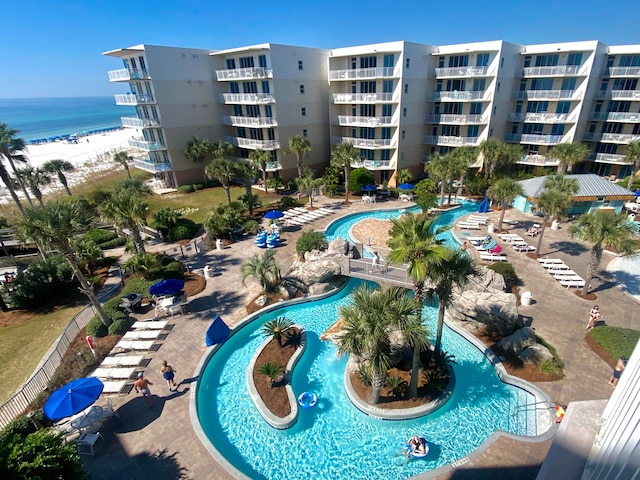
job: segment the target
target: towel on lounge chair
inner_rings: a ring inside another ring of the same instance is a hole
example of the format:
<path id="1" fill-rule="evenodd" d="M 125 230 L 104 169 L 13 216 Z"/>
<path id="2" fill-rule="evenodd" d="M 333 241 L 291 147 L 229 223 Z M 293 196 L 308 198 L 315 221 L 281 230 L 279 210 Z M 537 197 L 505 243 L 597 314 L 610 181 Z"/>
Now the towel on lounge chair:
<path id="1" fill-rule="evenodd" d="M 497 245 L 493 248 L 488 250 L 491 255 L 496 255 L 500 253 L 502 249 L 502 247 L 501 245 Z"/>

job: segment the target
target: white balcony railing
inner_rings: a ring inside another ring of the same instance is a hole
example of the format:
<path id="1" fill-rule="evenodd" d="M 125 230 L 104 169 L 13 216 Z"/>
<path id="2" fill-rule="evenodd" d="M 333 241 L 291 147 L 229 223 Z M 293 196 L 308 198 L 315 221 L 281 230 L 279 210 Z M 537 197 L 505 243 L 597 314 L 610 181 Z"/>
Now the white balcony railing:
<path id="1" fill-rule="evenodd" d="M 121 117 L 121 122 L 123 127 L 132 128 L 139 128 L 160 127 L 160 123 L 158 119 L 142 119 L 135 117 Z"/>
<path id="2" fill-rule="evenodd" d="M 625 122 L 636 123 L 640 122 L 640 113 L 614 112 L 592 112 L 589 119 L 597 121 L 620 122 Z"/>
<path id="3" fill-rule="evenodd" d="M 486 95 L 487 91 L 435 91 L 432 95 L 432 99 L 436 101 L 465 101 L 484 100 Z"/>
<path id="4" fill-rule="evenodd" d="M 230 93 L 222 94 L 221 100 L 226 104 L 266 104 L 275 103 L 275 99 L 272 94 L 262 93 L 248 94 Z"/>
<path id="5" fill-rule="evenodd" d="M 491 69 L 487 66 L 473 67 L 475 66 L 464 66 L 462 67 L 436 68 L 435 70 L 436 78 L 457 77 L 478 77 L 489 76 L 493 75 L 493 69 Z"/>
<path id="6" fill-rule="evenodd" d="M 581 66 L 563 66 L 551 66 L 529 67 L 523 68 L 523 77 L 544 77 L 567 76 L 573 76 L 586 75 L 586 73 L 581 72 Z"/>
<path id="7" fill-rule="evenodd" d="M 379 93 L 357 94 L 351 94 L 345 93 L 343 94 L 333 94 L 333 99 L 334 103 L 339 104 L 366 103 L 376 103 L 393 102 L 394 93 Z"/>
<path id="8" fill-rule="evenodd" d="M 593 141 L 598 141 L 606 143 L 628 144 L 632 142 L 640 141 L 640 135 L 627 134 L 607 133 L 594 133 L 588 132 L 584 134 L 584 140 Z"/>
<path id="9" fill-rule="evenodd" d="M 372 68 L 349 69 L 339 70 L 330 70 L 330 80 L 334 81 L 345 80 L 365 79 L 370 78 L 386 78 L 399 76 L 394 73 L 394 67 L 376 67 Z"/>
<path id="10" fill-rule="evenodd" d="M 554 135 L 532 134 L 506 134 L 506 141 L 511 142 L 523 143 L 532 144 L 537 144 L 554 145 L 562 142 L 563 135 Z"/>
<path id="11" fill-rule="evenodd" d="M 235 116 L 224 116 L 223 119 L 223 124 L 241 127 L 266 127 L 277 126 L 277 122 L 275 118 L 271 117 L 257 117 Z"/>
<path id="12" fill-rule="evenodd" d="M 151 104 L 155 103 L 155 98 L 151 95 L 137 95 L 128 93 L 126 94 L 115 94 L 115 100 L 117 105 L 132 105 L 147 104 Z"/>
<path id="13" fill-rule="evenodd" d="M 450 114 L 426 114 L 425 117 L 425 123 L 457 124 L 478 124 L 487 123 L 487 119 L 481 114 L 466 115 Z"/>
<path id="14" fill-rule="evenodd" d="M 551 123 L 572 123 L 574 120 L 574 115 L 566 113 L 561 114 L 557 113 L 510 113 L 510 121 L 517 122 Z"/>
<path id="15" fill-rule="evenodd" d="M 165 150 L 166 146 L 162 142 L 156 141 L 147 141 L 139 139 L 128 139 L 128 145 L 134 148 L 143 149 L 141 150 L 150 151 Z"/>
<path id="16" fill-rule="evenodd" d="M 625 159 L 625 155 L 617 154 L 598 153 L 590 156 L 590 159 L 598 163 L 606 163 L 627 165 L 631 165 L 633 162 L 628 161 Z"/>
<path id="17" fill-rule="evenodd" d="M 514 100 L 572 100 L 576 90 L 526 90 L 516 92 L 514 96 Z"/>
<path id="18" fill-rule="evenodd" d="M 515 163 L 527 165 L 544 166 L 557 166 L 559 163 L 558 159 L 554 159 L 541 155 L 534 154 L 530 154 L 522 157 Z"/>
<path id="19" fill-rule="evenodd" d="M 167 162 L 163 163 L 157 163 L 147 160 L 140 160 L 136 159 L 133 163 L 136 168 L 149 172 L 155 173 L 171 171 L 172 169 L 171 164 Z"/>
<path id="20" fill-rule="evenodd" d="M 266 162 L 266 171 L 275 171 L 282 170 L 282 167 L 280 163 L 276 162 Z"/>
<path id="21" fill-rule="evenodd" d="M 479 137 L 468 137 L 446 136 L 423 136 L 423 144 L 435 145 L 454 146 L 477 145 L 478 143 Z"/>
<path id="22" fill-rule="evenodd" d="M 377 148 L 391 148 L 395 147 L 396 143 L 396 139 L 370 139 L 347 137 L 332 137 L 332 144 L 349 143 L 358 148 L 374 149 Z"/>
<path id="23" fill-rule="evenodd" d="M 270 68 L 257 67 L 255 68 L 244 68 L 224 70 L 217 70 L 216 73 L 217 80 L 222 81 L 231 80 L 262 79 L 273 78 L 272 71 Z"/>
<path id="24" fill-rule="evenodd" d="M 350 116 L 339 115 L 337 118 L 337 124 L 343 126 L 362 126 L 369 127 L 384 126 L 388 126 L 393 124 L 393 117 L 389 116 L 385 117 L 374 117 L 354 116 Z"/>
<path id="25" fill-rule="evenodd" d="M 598 91 L 596 94 L 596 99 L 601 99 L 624 100 L 636 100 L 640 101 L 640 90 L 612 90 L 610 91 Z"/>
<path id="26" fill-rule="evenodd" d="M 238 137 L 224 137 L 224 140 L 232 144 L 232 145 L 244 148 L 256 150 L 258 149 L 265 150 L 274 150 L 280 148 L 279 142 L 275 140 L 261 140 Z"/>
<path id="27" fill-rule="evenodd" d="M 128 69 L 124 69 L 112 70 L 108 72 L 109 81 L 113 82 L 118 81 L 125 81 L 145 79 L 151 79 L 147 71 L 138 69 Z"/>
<path id="28" fill-rule="evenodd" d="M 640 77 L 640 66 L 629 66 L 627 67 L 612 67 L 606 68 L 603 72 L 603 76 L 608 77 Z"/>
<path id="29" fill-rule="evenodd" d="M 388 160 L 362 160 L 360 161 L 355 161 L 351 163 L 351 168 L 367 168 L 372 170 L 379 169 L 387 169 L 392 168 L 395 162 Z"/>

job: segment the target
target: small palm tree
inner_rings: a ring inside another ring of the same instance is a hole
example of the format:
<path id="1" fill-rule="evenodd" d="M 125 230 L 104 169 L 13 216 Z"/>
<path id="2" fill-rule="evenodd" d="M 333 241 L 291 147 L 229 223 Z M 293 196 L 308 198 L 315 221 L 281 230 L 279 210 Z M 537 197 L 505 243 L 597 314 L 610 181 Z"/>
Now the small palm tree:
<path id="1" fill-rule="evenodd" d="M 626 148 L 625 159 L 626 162 L 630 162 L 632 164 L 632 168 L 630 176 L 627 187 L 631 191 L 636 174 L 640 168 L 640 142 L 638 141 L 629 143 Z"/>
<path id="2" fill-rule="evenodd" d="M 126 270 L 141 275 L 146 279 L 150 279 L 161 265 L 159 257 L 154 254 L 138 253 L 131 257 L 124 265 Z"/>
<path id="3" fill-rule="evenodd" d="M 274 250 L 268 250 L 261 256 L 255 255 L 242 265 L 241 270 L 244 285 L 247 277 L 254 277 L 260 284 L 264 292 L 269 293 L 272 289 L 273 283 L 279 280 L 278 267 L 274 257 L 276 253 Z"/>
<path id="4" fill-rule="evenodd" d="M 426 163 L 424 168 L 436 185 L 440 182 L 440 205 L 444 205 L 444 201 L 446 184 L 445 184 L 448 174 L 447 159 L 436 152 L 437 153 L 432 154 L 428 162 Z"/>
<path id="5" fill-rule="evenodd" d="M 120 164 L 124 168 L 127 173 L 128 179 L 131 180 L 130 163 L 133 159 L 127 151 L 121 151 L 116 153 L 113 157 L 113 162 Z"/>
<path id="6" fill-rule="evenodd" d="M 454 149 L 452 154 L 460 160 L 461 164 L 466 166 L 462 172 L 460 178 L 460 186 L 464 185 L 466 175 L 470 167 L 476 165 L 478 157 L 478 147 L 470 146 L 462 146 Z"/>
<path id="7" fill-rule="evenodd" d="M 196 163 L 198 163 L 203 170 L 206 164 L 212 159 L 213 145 L 206 139 L 200 140 L 197 136 L 193 136 L 191 140 L 187 144 L 183 152 L 186 158 Z M 205 185 L 208 179 L 206 175 L 203 171 Z"/>
<path id="8" fill-rule="evenodd" d="M 239 197 L 239 201 L 244 205 L 249 212 L 250 215 L 253 215 L 254 209 L 262 204 L 258 195 L 252 193 L 248 193 Z"/>
<path id="9" fill-rule="evenodd" d="M 488 180 L 498 164 L 504 148 L 504 142 L 494 138 L 489 138 L 483 141 L 482 141 L 478 148 L 483 160 L 483 162 L 480 168 L 479 173 L 484 169 L 485 178 Z"/>
<path id="10" fill-rule="evenodd" d="M 402 169 L 397 172 L 396 176 L 396 180 L 398 185 L 411 182 L 413 180 L 413 176 L 410 171 L 411 170 L 406 169 Z"/>
<path id="11" fill-rule="evenodd" d="M 257 370 L 259 374 L 264 375 L 269 379 L 270 387 L 274 388 L 273 387 L 276 381 L 285 371 L 284 367 L 280 363 L 274 362 L 267 362 L 267 363 L 260 365 Z"/>
<path id="12" fill-rule="evenodd" d="M 265 193 L 268 193 L 267 178 L 267 163 L 273 158 L 269 152 L 259 149 L 257 149 L 249 153 L 249 158 L 257 167 L 262 173 L 263 181 L 264 185 Z"/>
<path id="13" fill-rule="evenodd" d="M 64 172 L 70 172 L 76 169 L 73 164 L 67 161 L 60 159 L 55 159 L 44 163 L 42 167 L 45 172 L 57 175 L 59 180 L 61 184 L 65 188 L 67 195 L 71 196 L 72 194 L 68 185 L 68 182 Z"/>
<path id="14" fill-rule="evenodd" d="M 206 166 L 205 170 L 207 177 L 218 180 L 223 186 L 228 203 L 231 204 L 230 188 L 232 179 L 236 176 L 236 169 L 234 164 L 232 161 L 225 158 L 217 158 Z"/>
<path id="15" fill-rule="evenodd" d="M 315 179 L 313 172 L 310 168 L 306 167 L 304 169 L 304 174 L 300 177 L 295 180 L 299 190 L 306 193 L 309 197 L 310 207 L 313 208 L 313 192 L 315 188 L 319 187 L 322 183 L 322 179 Z"/>
<path id="16" fill-rule="evenodd" d="M 571 206 L 573 196 L 579 191 L 579 185 L 576 179 L 566 177 L 562 175 L 549 176 L 545 181 L 544 189 L 535 200 L 533 210 L 542 213 L 543 217 L 542 226 L 540 230 L 536 249 L 537 255 L 540 255 L 543 238 L 547 223 L 551 220 L 556 219 L 562 219 L 567 216 Z"/>
<path id="17" fill-rule="evenodd" d="M 348 198 L 349 190 L 348 186 L 352 163 L 361 161 L 362 157 L 359 149 L 355 147 L 350 143 L 341 143 L 336 146 L 332 152 L 330 164 L 333 166 L 342 170 L 344 175 L 345 198 L 345 202 L 348 202 Z"/>
<path id="18" fill-rule="evenodd" d="M 582 143 L 562 143 L 551 148 L 547 154 L 551 158 L 557 159 L 559 162 L 557 172 L 560 176 L 566 172 L 571 173 L 573 166 L 577 163 L 585 159 L 589 155 L 590 151 L 586 145 Z"/>
<path id="19" fill-rule="evenodd" d="M 252 195 L 252 186 L 258 175 L 258 169 L 254 163 L 248 160 L 239 160 L 234 162 L 235 172 L 236 177 L 241 180 L 245 187 L 245 195 Z"/>
<path id="20" fill-rule="evenodd" d="M 300 135 L 296 135 L 289 138 L 288 147 L 285 153 L 288 154 L 292 154 L 296 156 L 296 161 L 298 173 L 298 178 L 302 178 L 303 174 L 303 170 L 302 159 L 304 155 L 308 155 L 311 151 L 311 145 L 310 141 L 306 138 Z"/>
<path id="21" fill-rule="evenodd" d="M 5 123 L 0 123 L 0 177 L 5 185 L 20 212 L 24 214 L 24 208 L 15 191 L 14 184 L 7 170 L 1 160 L 4 159 L 11 165 L 12 171 L 16 174 L 15 160 L 23 162 L 27 161 L 21 153 L 26 148 L 24 140 L 16 137 L 18 130 L 12 129 Z M 23 184 L 21 187 L 28 200 L 29 197 Z"/>
<path id="22" fill-rule="evenodd" d="M 281 316 L 269 321 L 265 322 L 262 327 L 262 333 L 266 336 L 272 336 L 277 342 L 280 347 L 282 347 L 282 338 L 285 334 L 294 324 L 291 320 L 285 317 Z"/>
<path id="23" fill-rule="evenodd" d="M 51 182 L 51 179 L 43 169 L 37 167 L 27 166 L 18 170 L 18 175 L 22 181 L 29 189 L 40 204 L 43 205 L 43 197 L 41 187 L 47 185 Z"/>
<path id="24" fill-rule="evenodd" d="M 144 243 L 140 231 L 140 226 L 144 225 L 150 212 L 150 205 L 145 199 L 150 193 L 147 187 L 143 185 L 138 181 L 130 181 L 132 182 L 123 183 L 115 187 L 115 191 L 100 206 L 101 213 L 104 218 L 113 221 L 118 228 L 129 230 L 133 239 L 137 253 L 146 253 Z"/>
<path id="25" fill-rule="evenodd" d="M 99 262 L 104 256 L 104 252 L 95 242 L 86 240 L 80 240 L 76 246 L 75 254 L 81 265 L 83 265 L 88 276 L 92 276 L 94 271 L 97 267 Z"/>
<path id="26" fill-rule="evenodd" d="M 524 194 L 524 190 L 521 184 L 512 178 L 504 177 L 495 182 L 487 191 L 487 196 L 493 200 L 498 202 L 501 208 L 501 212 L 497 229 L 501 230 L 506 209 L 513 201 L 517 197 Z"/>

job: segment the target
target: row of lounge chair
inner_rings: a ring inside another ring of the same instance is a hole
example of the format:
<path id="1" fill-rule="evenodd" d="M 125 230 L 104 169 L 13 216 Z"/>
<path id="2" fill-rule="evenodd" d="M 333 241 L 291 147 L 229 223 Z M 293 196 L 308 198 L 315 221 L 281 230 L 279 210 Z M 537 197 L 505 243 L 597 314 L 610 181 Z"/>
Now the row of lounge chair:
<path id="1" fill-rule="evenodd" d="M 485 237 L 471 237 L 468 239 L 483 261 L 497 262 L 495 261 L 503 262 L 507 262 L 507 257 L 502 252 L 502 246 L 498 244 L 492 237 L 490 234 Z"/>
<path id="2" fill-rule="evenodd" d="M 560 259 L 543 258 L 539 258 L 538 261 L 561 285 L 567 288 L 573 287 L 578 288 L 584 287 L 586 281 L 568 266 Z"/>
<path id="3" fill-rule="evenodd" d="M 461 229 L 472 230 L 480 230 L 481 227 L 487 225 L 489 221 L 488 217 L 483 216 L 479 215 L 475 215 L 471 214 L 465 219 L 457 223 L 456 226 Z"/>
<path id="4" fill-rule="evenodd" d="M 516 234 L 498 234 L 498 236 L 515 250 L 520 253 L 525 252 L 532 252 L 536 251 L 536 247 L 530 245 L 520 236 Z"/>
<path id="5" fill-rule="evenodd" d="M 333 213 L 332 210 L 324 207 L 316 209 L 312 211 L 301 207 L 296 207 L 283 212 L 284 216 L 283 218 L 285 226 L 301 226 Z"/>

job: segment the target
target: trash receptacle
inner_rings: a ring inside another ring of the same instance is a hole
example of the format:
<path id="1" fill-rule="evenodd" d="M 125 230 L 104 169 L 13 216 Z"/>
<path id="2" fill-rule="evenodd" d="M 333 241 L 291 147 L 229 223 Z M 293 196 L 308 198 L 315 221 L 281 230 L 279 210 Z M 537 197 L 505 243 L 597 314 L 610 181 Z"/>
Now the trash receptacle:
<path id="1" fill-rule="evenodd" d="M 494 223 L 489 223 L 487 229 L 487 233 L 491 234 L 494 233 L 495 233 L 495 227 Z"/>
<path id="2" fill-rule="evenodd" d="M 206 265 L 204 268 L 204 274 L 205 278 L 213 278 L 213 270 L 211 266 L 210 265 Z"/>
<path id="3" fill-rule="evenodd" d="M 521 303 L 523 306 L 527 306 L 531 305 L 532 296 L 531 292 L 527 291 L 526 291 L 522 293 L 521 298 Z"/>
<path id="4" fill-rule="evenodd" d="M 559 222 L 557 220 L 553 220 L 551 224 L 551 229 L 554 230 L 558 230 L 559 228 Z"/>
<path id="5" fill-rule="evenodd" d="M 217 239 L 216 242 L 216 249 L 219 250 L 223 250 L 224 246 L 224 244 L 222 240 L 221 239 Z"/>

